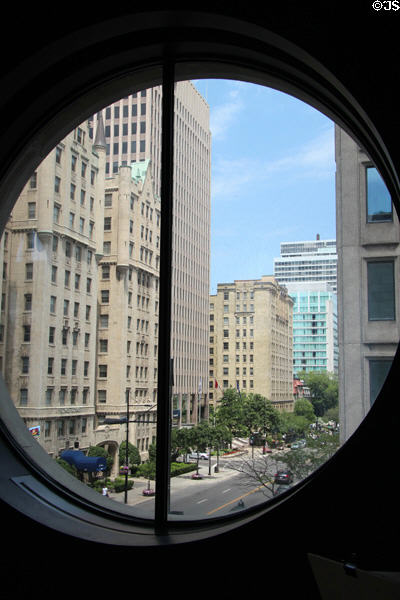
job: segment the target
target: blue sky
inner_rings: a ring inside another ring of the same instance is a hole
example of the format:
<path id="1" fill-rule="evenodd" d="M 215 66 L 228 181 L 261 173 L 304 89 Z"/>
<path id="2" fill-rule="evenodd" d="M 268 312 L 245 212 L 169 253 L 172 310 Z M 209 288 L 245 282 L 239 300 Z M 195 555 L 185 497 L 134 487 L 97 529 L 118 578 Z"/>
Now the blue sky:
<path id="1" fill-rule="evenodd" d="M 335 174 L 333 122 L 318 111 L 295 98 L 272 89 L 237 81 L 219 80 L 198 80 L 193 82 L 210 106 L 210 123 L 212 135 L 211 230 L 211 293 L 215 293 L 217 283 L 230 282 L 236 279 L 250 279 L 273 274 L 273 258 L 280 255 L 280 243 L 284 241 L 314 240 L 318 232 L 322 239 L 335 239 Z"/>

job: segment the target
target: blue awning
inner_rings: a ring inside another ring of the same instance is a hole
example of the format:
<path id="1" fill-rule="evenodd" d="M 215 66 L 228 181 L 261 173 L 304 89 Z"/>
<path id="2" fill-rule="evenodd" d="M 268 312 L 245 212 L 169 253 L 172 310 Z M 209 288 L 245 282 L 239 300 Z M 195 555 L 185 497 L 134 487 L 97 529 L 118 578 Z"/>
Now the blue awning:
<path id="1" fill-rule="evenodd" d="M 106 458 L 102 457 L 89 457 L 85 455 L 82 451 L 76 450 L 66 450 L 61 454 L 61 458 L 80 471 L 91 472 L 105 471 L 107 467 Z"/>

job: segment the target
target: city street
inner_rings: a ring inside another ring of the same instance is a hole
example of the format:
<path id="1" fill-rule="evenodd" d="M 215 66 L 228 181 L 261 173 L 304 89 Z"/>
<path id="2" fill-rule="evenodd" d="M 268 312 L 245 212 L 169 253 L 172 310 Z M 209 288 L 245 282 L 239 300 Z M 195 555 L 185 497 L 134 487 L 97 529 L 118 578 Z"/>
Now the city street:
<path id="1" fill-rule="evenodd" d="M 218 517 L 242 510 L 263 502 L 272 497 L 272 493 L 263 486 L 259 486 L 255 481 L 251 482 L 242 474 L 230 468 L 233 460 L 237 462 L 238 458 L 221 459 L 219 465 L 219 472 L 214 472 L 216 460 L 212 459 L 212 467 L 210 476 L 208 461 L 199 461 L 199 473 L 203 479 L 196 480 L 192 479 L 192 473 L 185 474 L 171 479 L 171 494 L 170 511 L 171 519 L 198 519 Z M 154 497 L 144 497 L 142 493 L 147 486 L 147 480 L 136 480 L 133 489 L 128 491 L 128 504 L 133 506 L 135 515 L 139 517 L 152 519 L 154 512 Z M 114 500 L 124 503 L 124 493 L 109 495 Z M 150 482 L 150 486 L 154 488 L 154 482 Z"/>

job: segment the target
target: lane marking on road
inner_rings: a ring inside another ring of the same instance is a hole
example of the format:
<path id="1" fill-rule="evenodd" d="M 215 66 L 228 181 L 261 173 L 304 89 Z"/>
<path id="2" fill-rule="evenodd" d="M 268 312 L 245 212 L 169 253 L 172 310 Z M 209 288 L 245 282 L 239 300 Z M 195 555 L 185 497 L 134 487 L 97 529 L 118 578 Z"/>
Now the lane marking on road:
<path id="1" fill-rule="evenodd" d="M 232 490 L 230 489 L 232 488 L 229 488 L 227 489 L 223 491 L 222 490 L 222 494 L 226 493 Z"/>
<path id="2" fill-rule="evenodd" d="M 219 507 L 218 507 L 207 513 L 207 517 L 208 516 L 234 503 L 239 501 L 244 498 L 256 492 L 260 489 L 264 488 L 266 486 L 261 485 L 256 488 L 224 504 Z"/>
<path id="3" fill-rule="evenodd" d="M 197 502 L 197 504 L 200 504 L 209 500 L 205 498 L 206 499 L 203 499 Z"/>

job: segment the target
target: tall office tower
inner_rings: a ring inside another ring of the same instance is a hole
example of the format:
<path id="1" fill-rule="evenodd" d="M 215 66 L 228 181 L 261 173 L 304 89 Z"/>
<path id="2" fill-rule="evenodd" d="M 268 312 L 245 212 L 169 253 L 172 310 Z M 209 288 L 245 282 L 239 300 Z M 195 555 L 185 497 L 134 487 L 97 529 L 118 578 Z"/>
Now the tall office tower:
<path id="1" fill-rule="evenodd" d="M 293 373 L 295 377 L 302 371 L 308 372 L 317 371 L 326 371 L 337 374 L 338 370 L 337 310 L 337 297 L 328 284 L 320 283 L 301 283 L 287 285 L 288 292 L 294 301 L 293 316 Z"/>
<path id="2" fill-rule="evenodd" d="M 98 259 L 102 253 L 103 237 L 103 210 L 105 147 L 93 144 L 86 123 L 73 131 L 47 156 L 27 183 L 15 205 L 4 233 L 3 291 L 2 320 L 3 328 L 0 349 L 5 380 L 12 398 L 26 424 L 40 434 L 37 438 L 49 454 L 58 456 L 60 451 L 78 443 L 82 449 L 91 445 L 95 423 L 95 369 Z"/>
<path id="3" fill-rule="evenodd" d="M 190 81 L 176 82 L 175 89 L 174 153 L 173 273 L 172 290 L 172 355 L 174 362 L 173 402 L 175 411 L 187 415 L 196 422 L 199 416 L 206 415 L 207 390 L 205 383 L 208 379 L 208 319 L 210 240 L 210 182 L 211 138 L 209 126 L 209 106 Z M 107 145 L 107 164 L 106 169 L 109 174 L 116 173 L 121 166 L 150 159 L 150 169 L 153 176 L 155 193 L 159 196 L 160 186 L 161 152 L 161 121 L 162 87 L 157 87 L 132 94 L 120 100 L 104 110 Z"/>
<path id="4" fill-rule="evenodd" d="M 339 382 L 341 440 L 347 440 L 360 423 L 377 397 L 389 370 L 398 345 L 400 332 L 400 304 L 398 299 L 400 240 L 399 219 L 393 208 L 390 195 L 381 177 L 366 153 L 342 130 L 336 125 L 335 132 L 335 148 L 337 171 L 336 201 L 337 205 L 338 279 L 339 333 Z"/>
<path id="5" fill-rule="evenodd" d="M 336 240 L 321 240 L 317 234 L 316 240 L 312 241 L 288 242 L 281 243 L 281 253 L 280 257 L 274 259 L 274 275 L 279 282 L 284 285 L 302 282 L 327 282 L 332 286 L 332 291 L 336 291 L 337 283 L 337 263 Z"/>
<path id="6" fill-rule="evenodd" d="M 102 442 L 106 431 L 111 442 L 120 444 L 125 438 L 125 427 L 101 425 L 105 417 L 120 418 L 126 416 L 128 407 L 130 417 L 129 442 L 135 445 L 145 458 L 149 447 L 156 437 L 155 413 L 157 400 L 158 320 L 159 249 L 160 239 L 160 202 L 154 195 L 153 182 L 149 168 L 149 160 L 120 168 L 115 176 L 106 180 L 104 202 L 104 233 L 103 256 L 101 260 L 98 291 L 99 313 L 98 317 L 97 388 L 98 443 Z"/>
<path id="7" fill-rule="evenodd" d="M 281 256 L 274 259 L 274 274 L 279 283 L 286 286 L 291 297 L 295 300 L 293 320 L 293 375 L 297 376 L 300 371 L 328 371 L 337 374 L 338 364 L 337 313 L 337 301 L 336 297 L 337 283 L 337 256 L 335 240 L 321 240 L 318 234 L 316 240 L 312 241 L 288 242 L 281 243 Z"/>
<path id="8" fill-rule="evenodd" d="M 238 280 L 231 283 L 222 283 L 217 285 L 217 294 L 210 296 L 210 323 L 209 386 L 210 400 L 216 405 L 224 390 L 230 388 L 238 389 L 246 393 L 258 393 L 270 400 L 279 410 L 293 411 L 292 348 L 293 344 L 292 329 L 293 302 L 286 290 L 271 276 L 264 276 L 256 280 Z"/>

